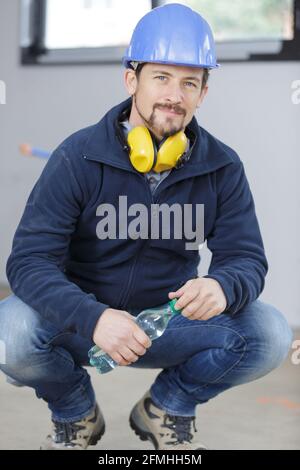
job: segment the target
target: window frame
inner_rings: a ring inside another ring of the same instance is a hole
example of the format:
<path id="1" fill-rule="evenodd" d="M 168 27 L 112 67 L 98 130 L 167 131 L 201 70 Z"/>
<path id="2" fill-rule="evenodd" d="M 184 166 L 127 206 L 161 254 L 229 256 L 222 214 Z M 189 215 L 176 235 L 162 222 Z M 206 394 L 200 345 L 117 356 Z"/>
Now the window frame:
<path id="1" fill-rule="evenodd" d="M 21 9 L 21 65 L 69 65 L 73 64 L 77 65 L 84 64 L 120 64 L 125 51 L 124 47 L 120 46 L 83 48 L 53 49 L 46 49 L 44 42 L 45 37 L 46 17 L 46 4 L 47 0 L 22 0 Z M 216 46 L 218 62 L 222 63 L 226 62 L 281 61 L 300 61 L 300 0 L 294 0 L 294 37 L 292 40 L 236 41 L 216 41 Z M 160 0 L 152 0 L 151 5 L 153 9 L 161 4 Z"/>

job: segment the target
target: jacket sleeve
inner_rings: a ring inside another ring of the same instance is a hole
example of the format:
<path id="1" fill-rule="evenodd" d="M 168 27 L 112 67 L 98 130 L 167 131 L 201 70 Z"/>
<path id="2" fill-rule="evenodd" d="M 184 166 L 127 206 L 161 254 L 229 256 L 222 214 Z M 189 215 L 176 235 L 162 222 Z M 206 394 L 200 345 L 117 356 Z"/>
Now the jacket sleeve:
<path id="1" fill-rule="evenodd" d="M 244 170 L 243 163 L 240 161 L 235 163 L 228 165 L 221 170 L 222 176 L 217 177 L 217 187 L 218 197 L 216 221 L 213 230 L 207 238 L 207 245 L 212 253 L 212 258 L 207 277 L 217 280 L 221 286 L 227 299 L 226 312 L 234 314 L 246 305 L 256 299 L 263 290 L 265 277 L 268 269 L 267 261 L 265 256 L 263 243 L 255 211 L 254 202 Z"/>
<path id="2" fill-rule="evenodd" d="M 14 237 L 12 251 L 7 262 L 6 272 L 12 291 L 23 301 L 39 313 L 42 317 L 56 325 L 62 331 L 72 331 L 91 339 L 96 324 L 101 314 L 108 306 L 99 302 L 94 295 L 85 293 L 76 285 L 68 280 L 64 272 L 64 260 L 68 255 L 69 243 L 84 203 L 84 187 L 75 171 L 71 162 L 63 148 L 59 147 L 51 156 L 30 195 Z"/>

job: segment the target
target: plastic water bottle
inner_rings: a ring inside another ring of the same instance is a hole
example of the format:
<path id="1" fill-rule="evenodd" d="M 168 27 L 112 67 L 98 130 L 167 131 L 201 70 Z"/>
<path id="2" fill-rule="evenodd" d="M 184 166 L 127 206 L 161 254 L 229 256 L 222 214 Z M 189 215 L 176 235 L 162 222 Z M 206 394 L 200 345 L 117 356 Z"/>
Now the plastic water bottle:
<path id="1" fill-rule="evenodd" d="M 151 340 L 153 340 L 161 336 L 165 330 L 170 319 L 174 316 L 181 313 L 181 310 L 176 310 L 174 306 L 178 299 L 174 299 L 163 305 L 142 311 L 135 319 L 138 326 L 148 335 Z M 118 364 L 106 353 L 96 345 L 90 349 L 88 353 L 90 364 L 95 367 L 100 374 L 104 374 L 114 369 Z"/>

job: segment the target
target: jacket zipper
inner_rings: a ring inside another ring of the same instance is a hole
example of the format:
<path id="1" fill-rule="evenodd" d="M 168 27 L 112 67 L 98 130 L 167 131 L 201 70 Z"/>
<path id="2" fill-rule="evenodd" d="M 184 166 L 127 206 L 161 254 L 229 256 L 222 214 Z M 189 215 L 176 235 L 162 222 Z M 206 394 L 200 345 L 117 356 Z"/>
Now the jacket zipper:
<path id="1" fill-rule="evenodd" d="M 127 284 L 123 291 L 119 304 L 121 306 L 118 308 L 124 308 L 126 305 L 132 293 L 132 281 L 134 277 L 135 270 L 137 263 L 138 260 L 142 252 L 145 245 L 146 240 L 145 240 L 139 250 L 136 254 L 133 261 L 130 271 Z M 148 184 L 146 183 L 151 195 L 151 205 L 153 201 L 153 199 L 152 194 Z M 141 174 L 138 175 L 146 182 L 146 176 Z"/>
<path id="2" fill-rule="evenodd" d="M 126 305 L 132 293 L 132 282 L 134 275 L 136 265 L 142 251 L 144 247 L 144 243 L 140 248 L 138 252 L 135 256 L 129 275 L 128 281 L 123 293 L 122 297 L 119 303 L 120 307 L 118 308 L 125 308 Z"/>
<path id="3" fill-rule="evenodd" d="M 137 265 L 138 260 L 142 252 L 145 245 L 146 241 L 145 241 L 140 248 L 138 252 L 135 256 L 129 275 L 128 281 L 126 286 L 123 292 L 123 294 L 119 303 L 120 307 L 118 308 L 124 308 L 128 302 L 128 301 L 131 296 L 132 292 L 132 281 L 134 278 L 135 269 Z M 145 175 L 140 175 L 143 179 L 145 182 L 149 192 L 150 193 L 151 205 L 158 202 L 158 201 L 155 202 L 153 197 L 159 185 L 163 180 L 159 181 L 153 193 L 152 193 L 146 177 Z"/>

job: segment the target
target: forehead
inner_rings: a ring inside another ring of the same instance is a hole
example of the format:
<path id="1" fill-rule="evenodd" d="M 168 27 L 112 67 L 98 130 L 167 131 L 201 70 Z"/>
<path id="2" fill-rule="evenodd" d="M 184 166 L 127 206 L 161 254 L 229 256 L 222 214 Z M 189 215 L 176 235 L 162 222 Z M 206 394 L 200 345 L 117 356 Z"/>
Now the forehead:
<path id="1" fill-rule="evenodd" d="M 203 74 L 203 68 L 190 67 L 184 66 L 169 65 L 157 63 L 147 63 L 143 68 L 147 74 L 151 74 L 155 72 L 155 71 L 164 72 L 171 75 L 175 77 L 193 77 L 201 79 Z"/>

